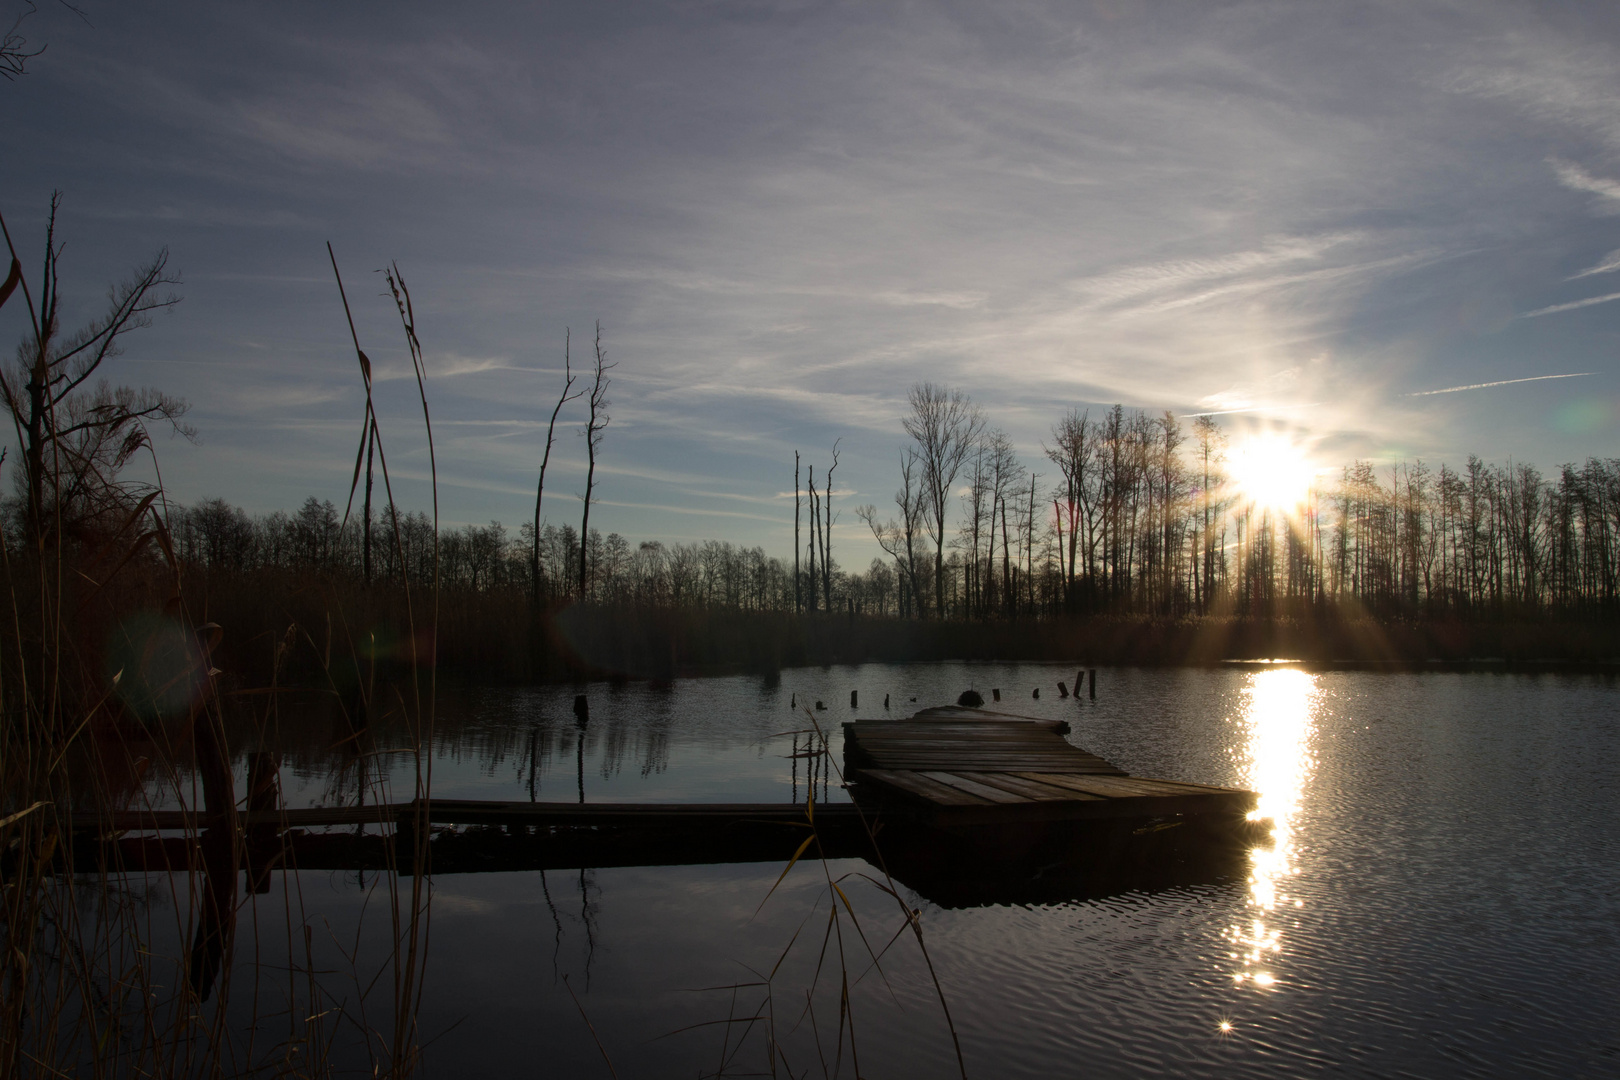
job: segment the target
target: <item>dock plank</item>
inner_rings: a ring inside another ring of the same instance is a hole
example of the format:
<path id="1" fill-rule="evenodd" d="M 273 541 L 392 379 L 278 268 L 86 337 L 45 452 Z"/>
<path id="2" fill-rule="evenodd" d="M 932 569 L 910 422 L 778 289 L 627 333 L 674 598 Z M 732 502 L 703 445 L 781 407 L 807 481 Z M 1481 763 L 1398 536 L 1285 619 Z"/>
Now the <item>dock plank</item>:
<path id="1" fill-rule="evenodd" d="M 1086 775 L 1123 776 L 1115 770 L 1105 769 L 1088 763 L 1037 755 L 978 756 L 935 754 L 875 754 L 869 756 L 870 766 L 884 769 L 924 771 L 938 769 L 950 770 L 964 768 L 970 771 L 983 771 L 987 770 L 1011 772 L 1028 771 Z"/>
<path id="2" fill-rule="evenodd" d="M 1068 742 L 1050 727 L 1009 717 L 981 718 L 966 710 L 955 710 L 966 715 L 921 715 L 909 721 L 853 721 L 843 724 L 846 762 L 867 782 L 858 786 L 858 797 L 882 799 L 884 790 L 932 804 L 940 822 L 977 823 L 1070 820 L 1211 814 L 1229 817 L 1254 806 L 1254 793 L 1212 786 L 1130 776 L 1117 766 Z"/>
<path id="3" fill-rule="evenodd" d="M 980 772 L 962 773 L 954 774 L 967 779 L 997 787 L 1035 802 L 1054 801 L 1070 801 L 1076 798 L 1076 792 L 1008 772 Z"/>
<path id="4" fill-rule="evenodd" d="M 1125 775 L 1117 766 L 1068 742 L 1051 729 L 1023 721 L 955 719 L 948 721 L 855 721 L 844 724 L 846 757 L 853 763 L 892 772 L 1026 772 Z"/>
<path id="5" fill-rule="evenodd" d="M 983 783 L 968 776 L 942 771 L 925 771 L 920 774 L 952 788 L 979 796 L 989 802 L 1003 804 L 1029 803 L 1033 800 L 989 784 Z"/>
<path id="6" fill-rule="evenodd" d="M 861 775 L 892 786 L 910 794 L 915 795 L 933 804 L 949 806 L 982 806 L 995 805 L 988 800 L 973 794 L 938 782 L 921 773 L 909 772 L 896 772 L 870 769 L 860 771 Z"/>
<path id="7" fill-rule="evenodd" d="M 1073 798 L 1084 800 L 1106 799 L 1112 797 L 1087 786 L 1085 782 L 1089 777 L 1085 774 L 1036 772 L 1030 771 L 1012 774 L 1061 788 L 1070 792 Z"/>
<path id="8" fill-rule="evenodd" d="M 1106 798 L 1128 798 L 1172 793 L 1157 791 L 1135 783 L 1129 777 L 1070 775 L 1067 785 L 1075 790 L 1100 796 Z"/>

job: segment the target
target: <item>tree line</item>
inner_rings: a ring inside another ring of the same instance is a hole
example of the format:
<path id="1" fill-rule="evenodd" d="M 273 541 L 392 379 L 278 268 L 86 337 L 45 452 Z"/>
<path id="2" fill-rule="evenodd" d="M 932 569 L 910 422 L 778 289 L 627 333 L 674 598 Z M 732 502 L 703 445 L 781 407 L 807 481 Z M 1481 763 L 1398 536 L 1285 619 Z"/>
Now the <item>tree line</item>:
<path id="1" fill-rule="evenodd" d="M 1391 618 L 1614 615 L 1620 583 L 1620 458 L 1564 465 L 1551 478 L 1525 463 L 1494 465 L 1472 455 L 1462 469 L 1416 462 L 1346 464 L 1333 479 L 1315 484 L 1295 509 L 1259 505 L 1228 475 L 1228 436 L 1211 416 L 1194 417 L 1189 429 L 1175 414 L 1113 407 L 1098 414 L 1074 409 L 1054 423 L 1042 447 L 1046 476 L 1019 460 L 1006 433 L 989 427 L 983 413 L 963 393 L 921 382 L 911 390 L 892 516 L 869 504 L 857 510 L 894 566 L 900 613 L 919 618 L 975 618 L 1099 614 L 1179 617 L 1214 614 L 1293 618 L 1337 609 Z"/>
<path id="2" fill-rule="evenodd" d="M 799 499 L 808 510 L 794 564 L 754 547 L 715 540 L 671 545 L 590 529 L 583 543 L 572 524 L 523 524 L 515 535 L 499 522 L 441 531 L 438 578 L 450 591 L 528 593 L 546 605 L 573 598 L 610 605 L 843 613 L 928 619 L 1012 619 L 1094 614 L 1179 617 L 1214 614 L 1293 618 L 1342 608 L 1384 617 L 1608 616 L 1620 611 L 1620 459 L 1591 459 L 1548 476 L 1525 464 L 1494 465 L 1472 456 L 1464 467 L 1351 462 L 1288 513 L 1247 502 L 1226 476 L 1226 435 L 1207 417 L 1195 418 L 1188 431 L 1176 417 L 1114 407 L 1095 417 L 1078 409 L 1056 421 L 1044 446 L 1045 474 L 1019 460 L 1006 433 L 986 427 L 962 396 L 930 389 L 920 401 L 925 409 L 944 400 L 945 423 L 911 425 L 921 436 L 902 450 L 894 516 L 884 518 L 869 504 L 858 509 L 886 554 L 856 573 L 839 566 L 831 542 L 831 467 Z M 310 497 L 299 510 L 254 516 L 215 498 L 170 511 L 176 555 L 204 574 L 271 569 L 362 576 L 368 539 L 377 579 L 426 584 L 433 575 L 432 521 L 425 513 L 384 511 L 373 529 L 346 526 L 333 503 Z M 948 435 L 959 447 L 918 445 Z"/>

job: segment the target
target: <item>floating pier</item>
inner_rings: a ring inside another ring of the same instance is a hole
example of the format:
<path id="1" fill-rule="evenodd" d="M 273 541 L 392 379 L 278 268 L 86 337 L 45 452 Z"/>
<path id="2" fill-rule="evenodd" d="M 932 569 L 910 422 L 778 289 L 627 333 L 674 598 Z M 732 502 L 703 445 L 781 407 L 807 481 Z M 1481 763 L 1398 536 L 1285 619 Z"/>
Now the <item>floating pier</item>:
<path id="1" fill-rule="evenodd" d="M 844 723 L 845 778 L 856 800 L 879 810 L 908 815 L 941 828 L 1129 818 L 1206 818 L 1230 823 L 1245 822 L 1258 801 L 1253 791 L 1130 776 L 1117 766 L 1068 742 L 1044 721 L 998 716 L 961 716 L 979 709 L 928 710 L 904 721 L 857 721 Z"/>

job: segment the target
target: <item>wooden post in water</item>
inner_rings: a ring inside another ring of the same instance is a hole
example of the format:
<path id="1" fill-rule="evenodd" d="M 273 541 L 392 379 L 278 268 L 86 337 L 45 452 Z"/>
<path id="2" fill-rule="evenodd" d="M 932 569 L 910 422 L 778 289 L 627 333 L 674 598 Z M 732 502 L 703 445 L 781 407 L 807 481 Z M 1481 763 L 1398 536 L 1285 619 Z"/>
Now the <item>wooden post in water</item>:
<path id="1" fill-rule="evenodd" d="M 850 693 L 850 708 L 857 708 L 857 691 L 853 690 Z"/>
<path id="2" fill-rule="evenodd" d="M 884 700 L 884 706 L 883 706 L 886 711 L 890 709 L 890 695 L 886 694 Z"/>
<path id="3" fill-rule="evenodd" d="M 233 937 L 241 851 L 240 825 L 235 806 L 234 786 L 223 728 L 223 719 L 213 707 L 210 656 L 223 633 L 216 624 L 196 628 L 197 652 L 193 659 L 194 698 L 191 707 L 191 723 L 198 774 L 203 794 L 203 829 L 199 841 L 204 872 L 201 909 L 189 953 L 187 973 L 189 984 L 200 1000 L 208 1000 Z"/>
<path id="4" fill-rule="evenodd" d="M 576 736 L 577 786 L 578 802 L 582 805 L 585 801 L 583 781 L 583 753 L 586 728 L 588 724 L 589 715 L 588 698 L 584 694 L 576 696 L 573 709 L 577 731 Z"/>
<path id="5" fill-rule="evenodd" d="M 529 741 L 529 776 L 528 785 L 531 802 L 535 802 L 537 797 L 537 788 L 536 784 L 538 728 L 534 727 L 530 730 Z"/>
<path id="6" fill-rule="evenodd" d="M 1065 699 L 1069 696 L 1065 682 L 1060 681 L 1057 685 L 1060 692 L 1060 698 Z M 1078 689 L 1078 682 L 1077 684 L 1077 691 Z"/>
<path id="7" fill-rule="evenodd" d="M 1038 699 L 1039 697 L 1039 689 L 1038 687 L 1033 690 L 1033 698 Z"/>
<path id="8" fill-rule="evenodd" d="M 278 853 L 278 827 L 274 822 L 250 824 L 245 830 L 245 849 L 249 871 L 251 891 L 257 894 L 268 894 L 270 883 L 270 866 Z M 271 812 L 280 809 L 279 761 L 273 753 L 258 750 L 248 756 L 248 812 Z"/>
<path id="9" fill-rule="evenodd" d="M 992 690 L 993 700 L 997 702 L 1001 701 L 1001 696 L 999 688 L 993 688 Z"/>
<path id="10" fill-rule="evenodd" d="M 1090 700 L 1095 700 L 1096 696 L 1096 669 L 1089 669 L 1089 696 Z"/>

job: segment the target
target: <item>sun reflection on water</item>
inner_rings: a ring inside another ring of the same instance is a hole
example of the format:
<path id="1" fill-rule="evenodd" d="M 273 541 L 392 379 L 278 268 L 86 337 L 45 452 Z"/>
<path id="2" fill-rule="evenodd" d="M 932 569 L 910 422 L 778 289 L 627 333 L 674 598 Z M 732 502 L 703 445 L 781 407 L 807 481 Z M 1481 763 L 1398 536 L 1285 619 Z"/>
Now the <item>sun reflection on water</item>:
<path id="1" fill-rule="evenodd" d="M 1244 722 L 1246 741 L 1241 750 L 1247 757 L 1244 786 L 1259 793 L 1258 805 L 1253 817 L 1273 822 L 1271 846 L 1252 849 L 1248 900 L 1249 918 L 1229 930 L 1228 937 L 1234 948 L 1231 957 L 1242 965 L 1232 976 L 1235 984 L 1271 988 L 1279 982 L 1273 968 L 1282 948 L 1278 910 L 1302 907 L 1302 901 L 1289 894 L 1289 881 L 1297 872 L 1293 829 L 1302 793 L 1315 764 L 1311 747 L 1317 690 L 1315 677 L 1306 671 L 1282 669 L 1254 673 L 1245 689 Z"/>

